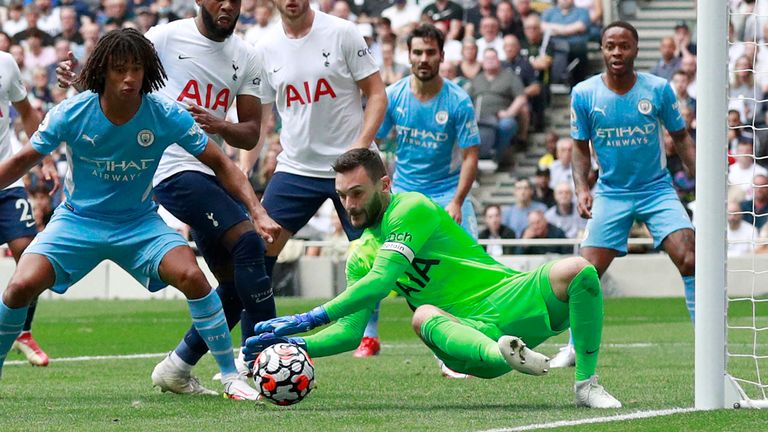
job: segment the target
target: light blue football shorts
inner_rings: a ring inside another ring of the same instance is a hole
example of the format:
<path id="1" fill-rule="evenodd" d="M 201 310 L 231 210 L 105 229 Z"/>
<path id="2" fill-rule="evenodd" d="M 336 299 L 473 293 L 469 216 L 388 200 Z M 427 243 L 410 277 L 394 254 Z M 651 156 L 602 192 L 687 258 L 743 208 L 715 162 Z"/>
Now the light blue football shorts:
<path id="1" fill-rule="evenodd" d="M 676 231 L 683 229 L 693 229 L 690 219 L 678 197 L 675 191 L 671 187 L 660 190 L 618 194 L 600 194 L 595 196 L 592 209 L 592 218 L 588 221 L 585 238 L 580 247 L 592 247 L 607 248 L 617 250 L 620 257 L 627 254 L 627 240 L 634 220 L 638 220 L 646 224 L 654 240 L 654 247 L 658 249 L 666 237 Z"/>
<path id="2" fill-rule="evenodd" d="M 461 207 L 462 219 L 461 225 L 473 239 L 477 239 L 478 235 L 478 228 L 476 214 L 469 195 L 465 199 Z M 424 194 L 444 209 L 448 205 L 456 194 L 456 190 L 454 189 L 438 194 Z M 407 191 L 397 186 L 393 185 L 392 190 L 393 193 L 398 193 L 407 192 Z"/>
<path id="3" fill-rule="evenodd" d="M 151 212 L 133 220 L 117 222 L 91 218 L 77 215 L 63 204 L 56 209 L 52 218 L 44 230 L 37 235 L 23 254 L 39 254 L 48 258 L 55 270 L 55 283 L 50 289 L 60 294 L 66 292 L 69 287 L 84 277 L 103 260 L 111 260 L 125 270 L 141 284 L 153 292 L 163 288 L 167 285 L 159 276 L 158 269 L 165 254 L 175 247 L 189 245 L 182 236 L 167 226 L 156 212 Z"/>

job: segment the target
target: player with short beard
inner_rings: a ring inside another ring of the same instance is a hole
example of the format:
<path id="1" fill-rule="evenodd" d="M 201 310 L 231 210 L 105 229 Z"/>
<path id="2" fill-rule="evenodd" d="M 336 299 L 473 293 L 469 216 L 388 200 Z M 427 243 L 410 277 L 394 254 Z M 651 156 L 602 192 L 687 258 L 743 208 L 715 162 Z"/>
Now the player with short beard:
<path id="1" fill-rule="evenodd" d="M 462 88 L 438 75 L 439 67 L 444 57 L 443 49 L 444 35 L 433 25 L 425 24 L 411 31 L 407 39 L 412 74 L 387 87 L 388 105 L 387 113 L 377 134 L 377 140 L 386 138 L 394 126 L 396 133 L 397 147 L 392 189 L 393 193 L 408 192 L 420 192 L 433 200 L 447 211 L 473 238 L 477 238 L 477 224 L 475 212 L 468 195 L 476 176 L 479 152 L 480 137 L 471 98 Z M 364 357 L 377 354 L 380 347 L 377 328 L 378 307 L 370 320 L 355 356 Z M 442 365 L 443 375 L 450 377 L 466 377 L 453 373 Z"/>
<path id="2" fill-rule="evenodd" d="M 259 204 L 248 213 L 241 202 L 226 192 L 212 171 L 179 146 L 173 145 L 165 152 L 153 181 L 156 200 L 178 219 L 190 226 L 193 238 L 219 283 L 217 291 L 222 300 L 229 327 L 234 327 L 242 317 L 243 342 L 251 333 L 254 323 L 276 316 L 270 281 L 264 268 L 264 247 L 260 234 L 268 243 L 278 236 L 279 229 Z M 259 66 L 253 48 L 233 33 L 239 16 L 240 0 L 196 0 L 201 9 L 197 17 L 172 22 L 151 28 L 145 36 L 153 43 L 170 78 L 159 93 L 177 101 L 188 110 L 206 133 L 220 145 L 224 142 L 234 147 L 252 149 L 257 145 L 261 127 L 261 103 L 256 95 Z M 189 394 L 216 394 L 200 385 L 190 370 L 208 350 L 197 331 L 192 326 L 174 351 L 159 364 L 152 373 L 152 383 L 165 391 Z M 63 62 L 57 70 L 60 85 L 69 85 L 73 77 L 71 62 Z M 239 123 L 225 121 L 226 112 L 235 102 Z M 238 365 L 241 372 L 245 372 L 245 365 L 239 360 Z M 255 393 L 243 398 L 255 397 Z"/>

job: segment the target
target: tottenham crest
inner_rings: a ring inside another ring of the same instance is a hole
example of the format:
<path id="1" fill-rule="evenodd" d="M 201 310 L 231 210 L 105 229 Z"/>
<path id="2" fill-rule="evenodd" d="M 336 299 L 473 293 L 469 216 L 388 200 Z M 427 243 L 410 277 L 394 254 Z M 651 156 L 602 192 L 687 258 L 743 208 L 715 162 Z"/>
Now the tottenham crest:
<path id="1" fill-rule="evenodd" d="M 442 125 L 447 123 L 448 119 L 448 115 L 447 111 L 438 111 L 435 116 L 435 120 L 437 123 Z"/>
<path id="2" fill-rule="evenodd" d="M 145 129 L 139 132 L 137 136 L 137 141 L 140 146 L 144 147 L 148 147 L 153 143 L 155 138 L 154 134 L 151 130 Z"/>
<path id="3" fill-rule="evenodd" d="M 647 99 L 641 99 L 638 103 L 637 107 L 639 112 L 644 115 L 646 115 L 650 113 L 652 109 L 652 105 L 650 101 Z"/>

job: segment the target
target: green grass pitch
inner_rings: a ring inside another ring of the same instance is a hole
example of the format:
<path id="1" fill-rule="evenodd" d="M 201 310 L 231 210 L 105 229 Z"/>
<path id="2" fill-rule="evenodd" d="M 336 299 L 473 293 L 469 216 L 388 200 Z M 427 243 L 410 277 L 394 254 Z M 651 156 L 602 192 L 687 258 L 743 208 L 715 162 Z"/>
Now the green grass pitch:
<path id="1" fill-rule="evenodd" d="M 192 397 L 164 394 L 151 387 L 150 372 L 161 357 L 72 360 L 81 356 L 109 356 L 166 352 L 172 349 L 191 322 L 184 301 L 41 301 L 38 310 L 33 333 L 53 359 L 47 369 L 14 363 L 22 357 L 11 352 L 0 383 L 0 431 L 166 431 L 463 431 L 504 430 L 536 424 L 619 415 L 642 411 L 693 407 L 693 329 L 681 299 L 607 299 L 604 341 L 598 373 L 604 386 L 626 405 L 620 410 L 600 411 L 574 408 L 572 400 L 573 370 L 552 370 L 547 377 L 529 377 L 514 372 L 495 380 L 450 380 L 441 377 L 433 357 L 410 330 L 410 312 L 402 299 L 390 299 L 383 303 L 381 325 L 384 348 L 378 357 L 358 360 L 348 354 L 316 359 L 317 387 L 300 405 L 284 408 L 258 403 L 230 401 L 215 397 Z M 561 430 L 678 431 L 738 431 L 765 430 L 768 425 L 768 413 L 752 410 L 722 410 L 710 412 L 691 412 L 661 417 L 568 427 Z M 305 311 L 319 302 L 280 298 L 277 307 L 281 314 Z M 195 370 L 203 383 L 219 390 L 221 386 L 209 379 L 217 371 L 211 358 L 207 356 Z M 751 307 L 738 305 L 731 310 L 729 319 L 751 322 Z M 551 356 L 568 336 L 562 335 L 538 348 Z M 745 375 L 756 373 L 754 363 L 743 365 Z M 749 343 L 752 337 L 745 334 L 740 342 Z M 764 340 L 759 348 L 768 351 Z"/>

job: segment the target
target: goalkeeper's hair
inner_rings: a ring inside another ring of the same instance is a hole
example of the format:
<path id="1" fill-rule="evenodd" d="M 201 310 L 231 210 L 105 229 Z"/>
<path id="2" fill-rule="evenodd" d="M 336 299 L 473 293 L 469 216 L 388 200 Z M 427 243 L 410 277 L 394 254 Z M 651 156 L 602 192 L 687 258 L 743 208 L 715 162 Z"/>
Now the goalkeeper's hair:
<path id="1" fill-rule="evenodd" d="M 364 168 L 368 176 L 375 182 L 388 174 L 379 154 L 369 149 L 357 148 L 346 151 L 336 159 L 332 166 L 335 172 L 340 173 L 345 173 L 353 170 L 360 166 Z"/>
<path id="2" fill-rule="evenodd" d="M 624 21 L 615 21 L 605 26 L 601 33 L 601 37 L 600 38 L 601 44 L 604 37 L 606 33 L 609 29 L 619 27 L 617 28 L 622 28 L 629 31 L 636 42 L 639 42 L 639 36 L 637 31 L 635 27 L 631 23 Z"/>
<path id="3" fill-rule="evenodd" d="M 152 43 L 137 30 L 131 28 L 111 30 L 99 40 L 93 52 L 88 59 L 75 83 L 82 85 L 84 89 L 90 90 L 100 95 L 104 93 L 106 76 L 110 67 L 122 66 L 130 62 L 140 63 L 144 70 L 144 77 L 140 91 L 141 95 L 163 88 L 167 76 Z"/>

